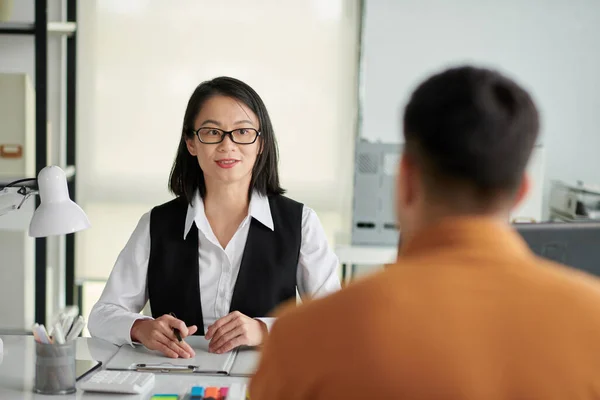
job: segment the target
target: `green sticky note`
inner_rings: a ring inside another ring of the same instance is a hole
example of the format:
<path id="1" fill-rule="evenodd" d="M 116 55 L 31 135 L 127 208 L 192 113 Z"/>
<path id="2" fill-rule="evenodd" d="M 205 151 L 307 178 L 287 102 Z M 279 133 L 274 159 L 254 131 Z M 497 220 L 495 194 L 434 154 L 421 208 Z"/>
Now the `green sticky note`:
<path id="1" fill-rule="evenodd" d="M 151 400 L 179 400 L 179 395 L 177 394 L 156 394 L 151 397 Z"/>

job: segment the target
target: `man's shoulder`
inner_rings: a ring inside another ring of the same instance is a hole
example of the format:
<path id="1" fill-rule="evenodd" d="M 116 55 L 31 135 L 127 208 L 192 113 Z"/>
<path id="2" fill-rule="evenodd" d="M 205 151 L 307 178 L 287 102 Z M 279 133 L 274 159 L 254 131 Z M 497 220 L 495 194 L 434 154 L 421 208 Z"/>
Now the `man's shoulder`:
<path id="1" fill-rule="evenodd" d="M 567 293 L 573 297 L 582 300 L 588 300 L 594 302 L 598 307 L 600 304 L 600 278 L 585 271 L 569 267 L 565 265 L 546 260 L 541 258 L 536 258 L 536 266 L 543 274 L 552 289 L 558 292 Z"/>
<path id="2" fill-rule="evenodd" d="M 386 282 L 385 273 L 381 272 L 373 276 L 364 278 L 357 282 L 353 283 L 339 291 L 322 298 L 310 300 L 299 306 L 288 305 L 281 308 L 277 314 L 278 318 L 274 329 L 293 335 L 297 332 L 301 336 L 312 330 L 323 332 L 329 332 L 333 334 L 337 332 L 354 333 L 360 332 L 365 324 L 365 313 L 376 313 L 383 300 L 381 290 L 382 284 Z"/>

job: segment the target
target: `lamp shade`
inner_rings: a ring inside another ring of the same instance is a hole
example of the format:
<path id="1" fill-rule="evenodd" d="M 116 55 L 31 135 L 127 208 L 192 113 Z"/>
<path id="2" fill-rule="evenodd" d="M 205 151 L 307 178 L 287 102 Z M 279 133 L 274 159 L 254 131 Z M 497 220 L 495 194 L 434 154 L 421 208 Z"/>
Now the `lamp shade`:
<path id="1" fill-rule="evenodd" d="M 89 221 L 85 213 L 77 204 L 70 200 L 67 183 L 66 176 L 63 170 L 56 166 L 49 166 L 42 169 L 38 175 L 37 179 L 40 199 L 41 204 L 35 211 L 31 220 L 29 228 L 29 236 L 34 237 L 42 237 L 72 233 L 86 229 L 90 227 Z"/>

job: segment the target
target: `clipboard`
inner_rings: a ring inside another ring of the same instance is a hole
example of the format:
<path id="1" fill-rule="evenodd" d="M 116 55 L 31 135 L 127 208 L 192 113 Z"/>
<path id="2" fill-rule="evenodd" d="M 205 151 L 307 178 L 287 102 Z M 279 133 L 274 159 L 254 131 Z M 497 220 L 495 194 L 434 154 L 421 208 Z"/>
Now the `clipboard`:
<path id="1" fill-rule="evenodd" d="M 191 336 L 184 340 L 194 349 L 196 356 L 189 359 L 172 359 L 165 356 L 160 352 L 150 350 L 138 344 L 134 347 L 127 345 L 122 346 L 113 357 L 106 365 L 106 369 L 113 370 L 130 370 L 160 373 L 195 373 L 211 375 L 229 375 L 237 354 L 237 350 L 223 354 L 216 354 L 208 352 L 209 341 L 202 336 Z"/>
<path id="2" fill-rule="evenodd" d="M 229 373 L 229 376 L 236 377 L 251 377 L 257 370 L 260 358 L 260 352 L 254 347 L 243 346 L 238 348 L 233 365 L 232 366 Z"/>
<path id="3" fill-rule="evenodd" d="M 186 366 L 182 366 L 167 364 L 146 364 L 140 363 L 135 366 L 135 370 L 141 372 L 166 373 L 194 373 L 197 367 L 193 365 Z"/>

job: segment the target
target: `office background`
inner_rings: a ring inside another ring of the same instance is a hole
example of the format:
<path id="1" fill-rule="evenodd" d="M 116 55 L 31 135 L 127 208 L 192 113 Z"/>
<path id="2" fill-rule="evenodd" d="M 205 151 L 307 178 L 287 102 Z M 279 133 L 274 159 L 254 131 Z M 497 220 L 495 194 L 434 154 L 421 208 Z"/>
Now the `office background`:
<path id="1" fill-rule="evenodd" d="M 540 142 L 545 153 L 543 196 L 543 214 L 546 219 L 550 180 L 559 179 L 573 184 L 578 180 L 596 184 L 600 183 L 600 160 L 597 156 L 600 143 L 598 110 L 600 106 L 600 97 L 597 90 L 600 86 L 600 53 L 600 2 L 593 0 L 503 0 L 461 0 L 457 1 L 431 0 L 418 1 L 366 0 L 365 5 L 365 21 L 363 33 L 362 81 L 363 85 L 362 134 L 368 139 L 395 142 L 399 140 L 400 122 L 398 113 L 416 83 L 443 66 L 468 62 L 500 69 L 515 79 L 530 91 L 540 110 L 542 122 Z"/>
<path id="2" fill-rule="evenodd" d="M 291 196 L 316 210 L 332 245 L 350 242 L 352 215 L 355 139 L 399 143 L 399 111 L 417 82 L 436 69 L 460 62 L 472 62 L 502 69 L 529 88 L 543 113 L 541 142 L 546 154 L 541 166 L 541 211 L 546 214 L 550 179 L 600 183 L 598 119 L 600 76 L 600 2 L 593 0 L 476 1 L 314 0 L 225 0 L 178 0 L 88 0 L 78 2 L 77 55 L 77 201 L 89 216 L 93 229 L 76 234 L 76 277 L 84 286 L 83 312 L 86 316 L 103 289 L 103 283 L 140 216 L 153 206 L 169 199 L 166 183 L 179 138 L 183 114 L 189 96 L 198 82 L 220 75 L 233 75 L 251 84 L 263 98 L 272 117 L 279 143 L 283 185 Z M 49 148 L 49 163 L 62 163 L 60 133 L 65 130 L 61 111 L 61 37 L 48 38 L 48 120 L 53 133 Z M 28 37 L 0 37 L 0 72 L 26 72 L 33 78 L 33 44 Z M 48 240 L 48 314 L 64 303 L 63 237 Z M 34 11 L 33 0 L 16 0 L 11 20 L 32 21 Z M 49 0 L 48 20 L 61 20 L 62 0 Z"/>

